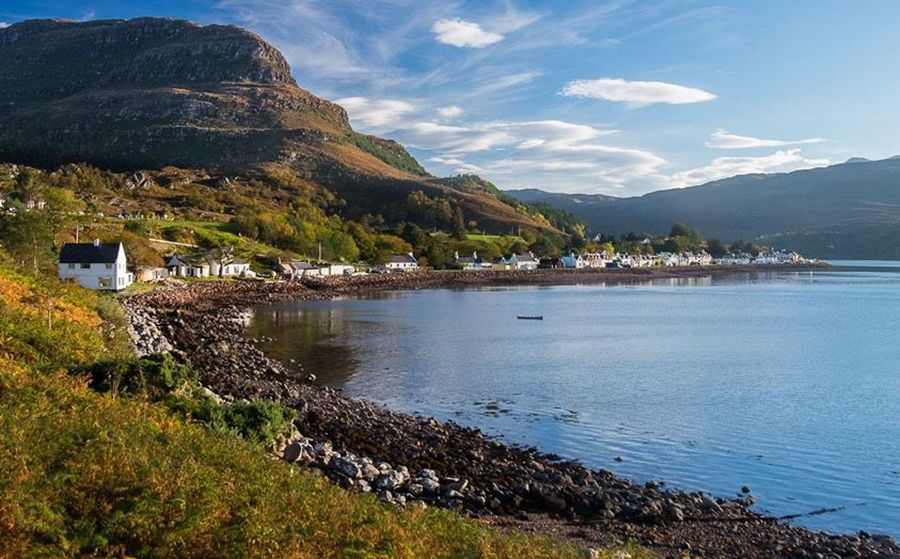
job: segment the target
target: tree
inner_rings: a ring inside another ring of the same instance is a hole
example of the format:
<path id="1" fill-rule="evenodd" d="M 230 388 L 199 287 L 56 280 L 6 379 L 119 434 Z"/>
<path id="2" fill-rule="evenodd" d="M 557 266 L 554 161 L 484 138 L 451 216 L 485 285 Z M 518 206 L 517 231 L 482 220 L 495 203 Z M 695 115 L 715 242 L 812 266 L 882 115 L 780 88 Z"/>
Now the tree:
<path id="1" fill-rule="evenodd" d="M 728 247 L 723 243 L 717 239 L 710 239 L 707 244 L 707 250 L 712 257 L 719 258 L 725 256 L 728 252 Z"/>
<path id="2" fill-rule="evenodd" d="M 682 237 L 691 237 L 693 233 L 693 230 L 685 224 L 680 222 L 673 225 L 668 236 L 672 238 L 681 236 Z"/>
<path id="3" fill-rule="evenodd" d="M 466 231 L 464 218 L 462 210 L 459 206 L 456 206 L 453 213 L 452 230 L 452 235 L 455 239 L 462 240 L 466 239 Z"/>
<path id="4" fill-rule="evenodd" d="M 0 217 L 0 243 L 17 261 L 20 266 L 30 269 L 33 274 L 38 275 L 41 270 L 51 268 L 54 261 L 53 247 L 54 243 L 53 228 L 47 213 L 38 211 L 27 211 L 23 204 L 15 203 L 11 206 L 14 212 Z"/>

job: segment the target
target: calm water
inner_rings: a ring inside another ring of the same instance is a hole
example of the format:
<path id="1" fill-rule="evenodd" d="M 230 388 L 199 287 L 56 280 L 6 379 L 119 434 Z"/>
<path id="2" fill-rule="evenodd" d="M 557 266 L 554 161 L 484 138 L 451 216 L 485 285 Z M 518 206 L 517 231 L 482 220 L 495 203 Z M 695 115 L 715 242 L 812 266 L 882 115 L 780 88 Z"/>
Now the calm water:
<path id="1" fill-rule="evenodd" d="M 900 273 L 851 271 L 776 275 L 715 280 L 670 280 L 639 284 L 392 292 L 372 298 L 258 307 L 250 330 L 276 337 L 270 351 L 278 357 L 298 359 L 324 383 L 404 411 L 422 413 L 479 427 L 510 442 L 530 444 L 638 480 L 666 480 L 670 486 L 730 496 L 745 484 L 752 488 L 760 509 L 779 515 L 803 513 L 826 507 L 844 507 L 841 511 L 797 520 L 806 526 L 834 531 L 866 530 L 900 535 Z M 544 321 L 518 321 L 516 314 L 543 314 Z"/>

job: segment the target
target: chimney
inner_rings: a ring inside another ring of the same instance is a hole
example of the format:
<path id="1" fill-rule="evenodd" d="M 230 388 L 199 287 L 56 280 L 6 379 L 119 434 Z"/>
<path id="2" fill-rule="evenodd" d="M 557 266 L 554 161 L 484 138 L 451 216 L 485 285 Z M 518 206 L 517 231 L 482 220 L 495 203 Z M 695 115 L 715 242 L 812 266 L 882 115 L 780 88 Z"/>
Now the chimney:
<path id="1" fill-rule="evenodd" d="M 95 247 L 99 247 L 100 243 L 100 240 L 97 238 L 96 237 L 93 241 L 93 246 Z"/>

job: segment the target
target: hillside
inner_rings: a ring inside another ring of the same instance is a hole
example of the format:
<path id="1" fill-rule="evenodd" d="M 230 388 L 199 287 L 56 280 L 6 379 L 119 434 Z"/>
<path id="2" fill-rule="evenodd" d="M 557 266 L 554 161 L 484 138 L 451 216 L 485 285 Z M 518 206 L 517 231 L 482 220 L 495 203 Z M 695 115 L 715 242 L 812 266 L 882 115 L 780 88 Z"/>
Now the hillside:
<path id="1" fill-rule="evenodd" d="M 700 229 L 709 238 L 718 238 L 728 241 L 741 239 L 781 248 L 792 248 L 814 257 L 900 259 L 900 245 L 896 241 L 900 236 L 900 158 L 879 161 L 855 160 L 829 167 L 782 174 L 739 176 L 689 188 L 658 191 L 638 197 L 620 198 L 598 195 L 548 193 L 536 189 L 508 191 L 510 195 L 528 202 L 541 201 L 573 212 L 584 220 L 591 232 L 619 234 L 630 231 L 663 234 L 677 221 Z"/>
<path id="2" fill-rule="evenodd" d="M 367 214 L 381 214 L 390 222 L 409 217 L 398 213 L 410 194 L 419 191 L 436 200 L 447 200 L 463 212 L 464 220 L 486 230 L 508 232 L 513 226 L 554 232 L 552 226 L 499 200 L 495 194 L 482 190 L 459 190 L 430 177 L 399 143 L 353 132 L 345 110 L 300 88 L 291 76 L 289 65 L 280 52 L 253 33 L 233 26 L 203 26 L 180 20 L 145 18 L 76 23 L 58 20 L 31 20 L 0 29 L 0 161 L 50 168 L 70 163 L 85 163 L 119 172 L 156 171 L 167 168 L 188 170 L 215 185 L 230 177 L 267 183 L 272 174 L 303 181 L 338 197 L 343 216 L 356 220 Z"/>

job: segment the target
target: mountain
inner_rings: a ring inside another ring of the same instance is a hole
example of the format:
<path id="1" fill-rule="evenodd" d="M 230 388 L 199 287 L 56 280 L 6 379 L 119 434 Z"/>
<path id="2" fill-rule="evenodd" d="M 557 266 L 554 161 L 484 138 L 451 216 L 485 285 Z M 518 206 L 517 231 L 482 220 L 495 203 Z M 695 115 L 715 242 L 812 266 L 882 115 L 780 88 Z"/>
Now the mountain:
<path id="1" fill-rule="evenodd" d="M 358 218 L 365 214 L 394 215 L 412 193 L 420 191 L 430 198 L 449 201 L 463 211 L 465 219 L 489 230 L 507 231 L 514 226 L 553 231 L 547 222 L 502 202 L 491 192 L 475 189 L 459 190 L 428 175 L 399 143 L 354 132 L 344 109 L 299 87 L 292 77 L 289 65 L 280 52 L 254 33 L 234 26 L 202 26 L 183 20 L 143 18 L 139 19 L 78 22 L 55 20 L 31 20 L 0 29 L 0 161 L 50 168 L 67 163 L 83 162 L 115 171 L 158 170 L 166 167 L 199 170 L 219 178 L 238 176 L 264 179 L 273 172 L 313 183 L 342 198 L 345 217 Z"/>
<path id="2" fill-rule="evenodd" d="M 896 157 L 880 161 L 871 161 L 855 158 L 843 164 L 782 174 L 739 176 L 688 188 L 657 191 L 638 197 L 623 198 L 595 195 L 549 193 L 533 189 L 506 192 L 526 202 L 544 202 L 575 213 L 585 221 L 590 231 L 617 234 L 628 232 L 665 234 L 675 222 L 682 222 L 699 229 L 708 237 L 730 241 L 741 239 L 776 247 L 797 249 L 810 256 L 834 258 L 900 258 L 900 159 Z"/>

